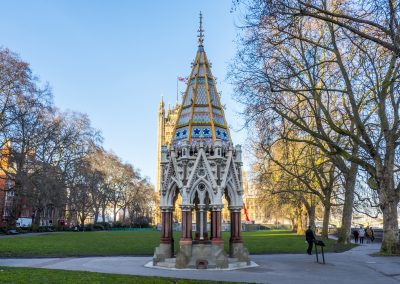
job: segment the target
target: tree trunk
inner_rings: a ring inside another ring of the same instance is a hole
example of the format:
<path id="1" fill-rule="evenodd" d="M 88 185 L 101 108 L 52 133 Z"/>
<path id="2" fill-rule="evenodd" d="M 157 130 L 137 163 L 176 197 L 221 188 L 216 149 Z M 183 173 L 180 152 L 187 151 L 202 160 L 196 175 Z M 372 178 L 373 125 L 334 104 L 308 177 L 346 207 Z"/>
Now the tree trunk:
<path id="1" fill-rule="evenodd" d="M 328 238 L 329 223 L 330 219 L 330 215 L 331 205 L 329 200 L 324 206 L 324 210 L 323 223 L 322 234 L 322 238 Z"/>
<path id="2" fill-rule="evenodd" d="M 381 208 L 383 215 L 383 236 L 381 248 L 381 253 L 390 254 L 388 255 L 396 254 L 400 253 L 399 232 L 397 206 L 398 208 L 398 197 L 392 196 L 391 198 L 386 196 L 389 190 L 386 188 L 385 190 L 381 190 L 380 199 L 381 204 Z M 392 190 L 393 195 L 397 194 Z"/>
<path id="3" fill-rule="evenodd" d="M 315 222 L 315 206 L 310 206 L 307 208 L 308 218 L 308 227 L 309 225 L 314 232 L 316 227 Z"/>
<path id="4" fill-rule="evenodd" d="M 296 218 L 292 217 L 290 219 L 292 226 L 292 231 L 295 232 L 296 232 L 296 228 L 295 219 Z"/>
<path id="5" fill-rule="evenodd" d="M 105 206 L 102 206 L 102 211 L 101 209 L 102 213 L 102 222 L 105 223 L 106 222 L 105 217 Z"/>
<path id="6" fill-rule="evenodd" d="M 117 214 L 116 206 L 114 206 L 113 211 L 113 222 L 115 223 L 116 222 L 116 218 Z"/>
<path id="7" fill-rule="evenodd" d="M 99 208 L 97 208 L 99 207 L 95 208 L 94 217 L 94 223 L 97 223 L 98 222 L 99 212 Z"/>
<path id="8" fill-rule="evenodd" d="M 40 209 L 36 209 L 35 212 L 34 224 L 37 226 L 40 226 L 40 222 L 42 210 Z"/>
<path id="9" fill-rule="evenodd" d="M 302 212 L 303 212 L 302 208 L 300 208 L 297 210 L 296 221 L 297 225 L 297 229 L 296 231 L 297 235 L 304 235 L 305 231 L 304 232 L 303 219 Z"/>
<path id="10" fill-rule="evenodd" d="M 84 232 L 84 228 L 86 216 L 83 212 L 80 218 L 81 223 L 81 227 Z"/>
<path id="11" fill-rule="evenodd" d="M 345 175 L 345 183 L 344 187 L 345 191 L 345 196 L 343 208 L 341 227 L 338 236 L 338 244 L 346 244 L 350 243 L 351 237 L 351 231 L 352 217 L 354 201 L 354 194 L 356 182 L 356 178 L 358 170 L 358 165 L 354 163 L 351 163 L 349 173 Z"/>

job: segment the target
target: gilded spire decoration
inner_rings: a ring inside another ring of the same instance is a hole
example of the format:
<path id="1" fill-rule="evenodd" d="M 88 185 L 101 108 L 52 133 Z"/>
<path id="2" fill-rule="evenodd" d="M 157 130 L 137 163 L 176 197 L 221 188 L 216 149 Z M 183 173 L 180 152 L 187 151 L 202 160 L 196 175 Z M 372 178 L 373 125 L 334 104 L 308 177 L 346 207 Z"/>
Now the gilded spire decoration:
<path id="1" fill-rule="evenodd" d="M 202 15 L 201 11 L 199 15 L 200 21 L 198 33 L 199 32 L 198 38 L 199 46 L 199 47 L 203 47 L 204 36 L 203 33 L 204 31 L 202 27 Z"/>

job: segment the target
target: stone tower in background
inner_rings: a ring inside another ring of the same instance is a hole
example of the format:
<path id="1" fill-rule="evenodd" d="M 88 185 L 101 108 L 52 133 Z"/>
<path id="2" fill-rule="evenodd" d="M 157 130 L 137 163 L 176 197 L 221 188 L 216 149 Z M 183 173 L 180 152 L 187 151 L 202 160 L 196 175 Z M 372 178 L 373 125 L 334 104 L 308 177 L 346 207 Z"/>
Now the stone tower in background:
<path id="1" fill-rule="evenodd" d="M 157 177 L 155 189 L 158 197 L 159 197 L 160 193 L 161 156 L 161 152 L 160 150 L 162 145 L 170 145 L 172 141 L 172 137 L 179 112 L 180 106 L 177 101 L 175 105 L 171 108 L 169 104 L 168 109 L 165 109 L 165 104 L 163 98 L 161 98 L 158 111 L 158 120 L 157 143 Z M 159 198 L 156 202 L 154 210 L 154 218 L 153 223 L 158 225 L 161 221 L 159 207 Z"/>

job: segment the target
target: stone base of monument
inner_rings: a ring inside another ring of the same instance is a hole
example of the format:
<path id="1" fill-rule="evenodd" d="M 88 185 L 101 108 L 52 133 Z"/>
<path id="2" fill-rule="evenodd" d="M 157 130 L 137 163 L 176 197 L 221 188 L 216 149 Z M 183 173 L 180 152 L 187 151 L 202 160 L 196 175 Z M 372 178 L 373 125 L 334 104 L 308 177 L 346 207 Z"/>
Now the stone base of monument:
<path id="1" fill-rule="evenodd" d="M 231 243 L 230 246 L 230 253 L 229 253 L 232 258 L 238 259 L 239 262 L 247 262 L 247 264 L 251 264 L 250 263 L 249 253 L 247 249 L 244 245 L 243 243 Z"/>
<path id="2" fill-rule="evenodd" d="M 153 264 L 156 265 L 159 263 L 165 262 L 167 259 L 171 259 L 173 257 L 172 253 L 172 244 L 165 244 L 161 243 L 158 247 L 155 248 L 155 252 L 153 258 Z"/>
<path id="3" fill-rule="evenodd" d="M 202 242 L 193 242 L 193 244 L 180 244 L 180 248 L 179 252 L 175 258 L 169 257 L 163 257 L 168 254 L 163 252 L 161 248 L 157 247 L 153 258 L 153 262 L 145 266 L 150 267 L 155 267 L 167 269 L 212 269 L 227 270 L 238 269 L 257 266 L 255 263 L 250 261 L 247 249 L 241 244 L 236 244 L 232 247 L 234 254 L 230 255 L 233 257 L 228 257 L 228 254 L 224 250 L 223 243 L 213 243 L 209 241 Z"/>
<path id="4" fill-rule="evenodd" d="M 179 252 L 176 257 L 176 268 L 195 268 L 199 269 L 216 268 L 228 268 L 228 257 L 225 251 L 224 252 L 223 244 L 214 244 L 208 241 L 203 243 L 181 244 Z"/>

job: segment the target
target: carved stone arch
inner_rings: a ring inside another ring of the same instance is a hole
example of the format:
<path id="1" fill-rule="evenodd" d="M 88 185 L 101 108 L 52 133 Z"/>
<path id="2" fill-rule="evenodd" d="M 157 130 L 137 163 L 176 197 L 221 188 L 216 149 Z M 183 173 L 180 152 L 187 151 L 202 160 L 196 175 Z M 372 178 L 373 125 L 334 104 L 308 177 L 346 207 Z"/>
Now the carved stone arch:
<path id="1" fill-rule="evenodd" d="M 239 198 L 236 189 L 236 188 L 231 179 L 226 185 L 226 192 L 227 192 L 230 199 L 229 206 L 237 206 L 241 204 L 238 204 L 238 202 Z"/>
<path id="2" fill-rule="evenodd" d="M 172 180 L 168 187 L 167 193 L 166 196 L 165 205 L 169 206 L 173 206 L 176 199 L 180 193 L 179 190 L 179 188 L 176 182 Z"/>
<path id="3" fill-rule="evenodd" d="M 198 192 L 199 196 L 199 198 L 203 195 L 205 196 L 205 192 L 208 192 L 211 204 L 212 203 L 214 202 L 214 196 L 211 183 L 207 180 L 203 178 L 199 178 L 201 179 L 197 179 L 193 184 L 190 191 L 190 202 L 193 203 L 194 197 L 196 192 Z M 202 192 L 198 189 L 198 187 L 201 183 L 205 185 L 204 194 L 200 193 Z"/>
<path id="4" fill-rule="evenodd" d="M 214 189 L 217 185 L 213 175 L 212 170 L 207 159 L 204 149 L 199 149 L 199 154 L 197 158 L 189 176 L 187 186 L 191 188 L 193 188 L 195 182 L 199 179 L 198 172 L 201 168 L 205 173 L 204 178 L 208 178 L 210 185 L 210 189 Z"/>

